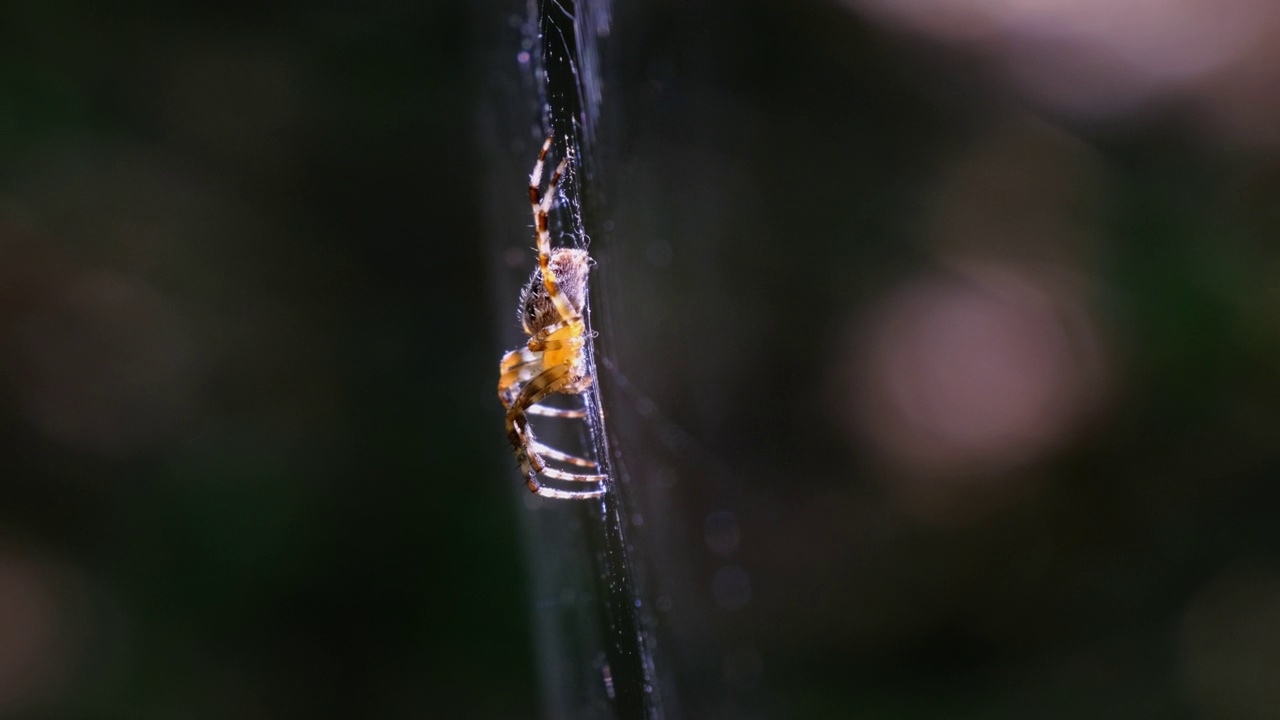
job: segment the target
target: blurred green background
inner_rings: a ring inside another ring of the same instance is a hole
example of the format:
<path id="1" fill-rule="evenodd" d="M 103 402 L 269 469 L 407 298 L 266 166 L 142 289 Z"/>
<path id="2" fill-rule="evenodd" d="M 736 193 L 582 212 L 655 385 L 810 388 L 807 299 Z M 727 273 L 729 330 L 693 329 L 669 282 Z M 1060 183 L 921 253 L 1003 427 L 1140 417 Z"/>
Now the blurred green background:
<path id="1" fill-rule="evenodd" d="M 461 717 L 527 717 L 534 713 L 530 642 L 511 496 L 520 486 L 495 480 L 510 466 L 493 391 L 496 349 L 480 243 L 474 121 L 481 96 L 474 53 L 487 36 L 464 3 L 15 3 L 0 7 L 0 299 L 1 443 L 0 717 Z"/>
<path id="2" fill-rule="evenodd" d="M 662 674 L 683 717 L 1170 717 L 1280 717 L 1280 546 L 1272 522 L 1280 505 L 1280 164 L 1280 58 L 1264 41 L 1280 23 L 1266 3 L 1181 3 L 1174 13 L 1135 3 L 815 1 L 618 4 L 607 42 L 593 239 L 595 326 L 614 371 L 600 377 L 624 470 Z M 503 92 L 527 79 L 515 46 L 526 5 L 396 2 L 190 5 L 9 1 L 0 15 L 0 718 L 534 717 L 539 709 L 523 552 L 567 551 L 521 535 L 520 513 L 531 512 L 504 441 L 494 388 L 497 358 L 515 339 L 514 297 L 532 262 L 523 185 L 539 134 L 501 136 L 529 112 Z"/>

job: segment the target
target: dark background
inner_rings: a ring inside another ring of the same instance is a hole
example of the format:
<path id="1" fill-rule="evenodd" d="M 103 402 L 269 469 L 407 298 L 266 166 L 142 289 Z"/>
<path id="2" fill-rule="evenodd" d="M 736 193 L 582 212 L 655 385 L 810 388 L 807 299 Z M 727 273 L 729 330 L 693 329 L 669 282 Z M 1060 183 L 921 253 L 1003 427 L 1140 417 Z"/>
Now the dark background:
<path id="1" fill-rule="evenodd" d="M 601 377 L 630 503 L 671 708 L 689 717 L 1274 717 L 1280 641 L 1280 571 L 1273 520 L 1280 503 L 1280 295 L 1277 58 L 1261 41 L 1278 21 L 1265 3 L 1181 4 L 1182 14 L 1068 3 L 864 3 L 701 2 L 618 7 L 606 48 L 594 242 L 593 321 L 614 371 Z M 511 29 L 526 8 L 434 3 L 183 4 L 7 2 L 0 14 L 0 717 L 533 717 L 539 709 L 526 575 L 520 513 L 531 512 L 505 446 L 494 388 L 497 358 L 513 342 L 517 278 L 533 263 L 527 226 L 494 221 L 495 204 L 525 214 L 523 185 L 540 131 L 504 137 L 491 118 L 529 112 L 502 91 L 523 78 Z"/>

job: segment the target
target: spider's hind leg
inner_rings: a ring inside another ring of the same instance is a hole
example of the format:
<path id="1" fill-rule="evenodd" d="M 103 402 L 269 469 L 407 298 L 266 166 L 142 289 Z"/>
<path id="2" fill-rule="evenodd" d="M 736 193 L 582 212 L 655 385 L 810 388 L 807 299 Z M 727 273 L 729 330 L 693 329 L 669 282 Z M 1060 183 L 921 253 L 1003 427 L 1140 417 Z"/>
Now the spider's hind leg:
<path id="1" fill-rule="evenodd" d="M 581 419 L 586 417 L 586 411 L 582 409 L 569 409 L 548 407 L 543 405 L 537 404 L 526 409 L 526 414 L 548 417 L 570 418 Z"/>
<path id="2" fill-rule="evenodd" d="M 599 497 L 605 494 L 605 488 L 602 486 L 598 488 L 590 490 L 564 490 L 543 486 L 535 481 L 530 484 L 530 489 L 539 496 L 557 499 L 589 499 Z"/>
<path id="3" fill-rule="evenodd" d="M 558 477 L 554 473 L 559 472 L 547 467 L 539 455 L 540 448 L 545 447 L 536 441 L 528 420 L 528 411 L 547 396 L 560 391 L 570 382 L 569 366 L 559 365 L 548 369 L 534 377 L 521 387 L 517 396 L 512 399 L 507 414 L 507 433 L 521 467 L 522 472 L 532 487 L 534 477 L 541 472 L 551 477 Z M 553 451 L 558 456 L 572 457 L 558 451 Z M 562 479 L 575 479 L 571 477 Z"/>
<path id="4" fill-rule="evenodd" d="M 605 494 L 604 475 L 574 473 L 549 467 L 541 457 L 544 453 L 550 458 L 564 462 L 589 467 L 593 466 L 591 461 L 575 457 L 546 446 L 536 440 L 528 421 L 527 412 L 547 396 L 561 390 L 569 381 L 569 367 L 561 365 L 549 369 L 536 376 L 521 388 L 518 396 L 512 402 L 507 414 L 508 437 L 514 449 L 527 485 L 531 491 L 544 497 L 561 498 L 592 498 Z M 539 482 L 538 475 L 555 480 L 596 483 L 600 486 L 589 490 L 563 490 L 545 487 Z"/>
<path id="5" fill-rule="evenodd" d="M 533 451 L 546 458 L 582 467 L 594 468 L 598 465 L 594 461 L 574 456 L 541 443 L 535 440 L 530 440 L 530 446 Z M 591 475 L 582 477 L 589 481 L 595 481 L 603 476 Z"/>

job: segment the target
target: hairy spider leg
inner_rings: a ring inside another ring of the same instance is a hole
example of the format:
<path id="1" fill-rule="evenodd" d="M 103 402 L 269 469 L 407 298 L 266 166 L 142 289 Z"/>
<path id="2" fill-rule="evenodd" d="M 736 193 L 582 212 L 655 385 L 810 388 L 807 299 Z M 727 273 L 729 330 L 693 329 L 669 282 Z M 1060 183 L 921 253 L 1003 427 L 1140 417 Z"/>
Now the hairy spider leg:
<path id="1" fill-rule="evenodd" d="M 582 467 L 596 467 L 596 463 L 590 460 L 574 456 L 546 445 L 536 440 L 531 440 L 530 444 L 534 451 L 540 455 L 550 459 L 560 461 Z"/>
<path id="2" fill-rule="evenodd" d="M 528 346 L 511 351 L 504 356 L 500 364 L 499 395 L 503 398 L 512 386 L 526 382 L 544 370 L 563 365 L 572 368 L 580 355 L 584 340 L 584 326 L 580 321 L 572 322 L 561 321 L 544 328 L 529 340 Z M 591 385 L 591 378 L 587 376 L 562 390 L 569 394 L 578 394 Z"/>
<path id="3" fill-rule="evenodd" d="M 509 408 L 524 386 L 531 380 L 546 370 L 541 360 L 516 365 L 502 375 L 498 387 L 498 394 L 505 407 Z M 570 388 L 561 388 L 557 391 L 569 394 L 574 394 Z"/>
<path id="4" fill-rule="evenodd" d="M 540 496 L 556 499 L 588 499 L 600 497 L 605 494 L 605 489 L 602 487 L 590 490 L 565 490 L 538 485 L 534 492 Z"/>
<path id="5" fill-rule="evenodd" d="M 574 419 L 583 419 L 587 416 L 585 410 L 556 408 L 538 404 L 534 404 L 524 408 L 525 415 L 530 415 Z M 534 452 L 573 464 L 588 467 L 595 467 L 596 463 L 590 460 L 571 455 L 550 447 L 535 440 L 529 440 L 530 446 L 534 447 Z M 519 383 L 505 389 L 499 394 L 505 408 L 511 409 L 515 398 L 524 387 L 524 383 Z"/>
<path id="6" fill-rule="evenodd" d="M 558 322 L 545 328 L 528 342 L 529 351 L 542 354 L 544 368 L 562 364 L 572 366 L 579 365 L 584 343 L 585 326 L 579 317 L 571 320 Z M 577 393 L 590 386 L 590 379 L 586 378 L 587 384 L 576 386 L 566 392 Z"/>
<path id="7" fill-rule="evenodd" d="M 553 479 L 581 482 L 599 482 L 604 479 L 604 475 L 591 475 L 570 473 L 547 467 L 535 450 L 531 452 L 529 448 L 540 444 L 533 440 L 524 409 L 538 402 L 547 396 L 557 391 L 568 382 L 568 366 L 557 366 L 544 371 L 524 386 L 507 414 L 507 423 L 508 438 L 513 446 L 527 485 L 531 491 L 546 497 L 561 498 L 589 498 L 604 494 L 604 488 L 582 491 L 566 491 L 542 486 L 536 478 L 539 473 Z"/>
<path id="8" fill-rule="evenodd" d="M 587 416 L 585 410 L 575 409 L 555 408 L 537 404 L 526 408 L 526 414 L 550 417 L 583 419 Z"/>
<path id="9" fill-rule="evenodd" d="M 529 452 L 528 447 L 532 440 L 532 432 L 528 425 L 525 408 L 538 402 L 547 396 L 555 392 L 568 381 L 568 367 L 560 366 L 545 370 L 533 378 L 523 386 L 507 412 L 506 421 L 508 438 L 514 449 L 523 474 L 531 488 L 536 483 L 535 476 L 544 469 L 545 465 L 537 455 Z"/>
<path id="10" fill-rule="evenodd" d="M 570 343 L 569 350 L 575 350 L 581 347 L 581 341 L 574 342 L 573 338 L 581 337 L 585 328 L 571 328 L 574 320 L 562 320 L 544 327 L 528 339 L 526 347 L 516 349 L 506 353 L 500 363 L 500 373 L 505 374 L 515 367 L 542 362 L 548 367 L 566 361 L 557 353 L 551 360 L 543 357 L 544 350 L 558 350 L 564 348 L 566 342 Z"/>
<path id="11" fill-rule="evenodd" d="M 542 372 L 543 353 L 521 349 L 509 353 L 503 362 L 503 367 L 506 371 L 499 381 L 499 396 L 505 407 L 510 408 L 529 381 Z M 585 410 L 577 409 L 565 409 L 543 406 L 535 403 L 524 408 L 525 414 L 567 418 L 586 418 Z M 536 445 L 549 451 L 545 453 L 550 457 L 577 465 L 595 467 L 595 462 L 564 453 L 533 441 Z M 556 389 L 567 393 L 580 387 L 571 387 L 566 378 L 566 384 Z M 510 364 L 521 359 L 527 360 L 519 365 Z"/>
<path id="12" fill-rule="evenodd" d="M 531 176 L 530 185 L 530 197 L 536 230 L 539 265 L 546 290 L 561 317 L 565 322 L 580 319 L 578 313 L 560 291 L 555 277 L 548 267 L 551 250 L 551 239 L 549 229 L 549 214 L 554 204 L 559 180 L 567 167 L 568 157 L 561 160 L 550 178 L 545 195 L 540 194 L 539 186 L 544 166 L 545 156 L 551 145 L 553 139 L 549 137 L 544 144 Z"/>
<path id="13" fill-rule="evenodd" d="M 500 366 L 500 376 L 498 384 L 498 394 L 504 406 L 509 408 L 513 400 L 524 384 L 544 370 L 542 353 L 536 353 L 525 348 L 521 348 L 510 352 L 504 357 Z"/>
<path id="14" fill-rule="evenodd" d="M 549 136 L 544 142 L 530 176 L 530 195 L 531 203 L 535 206 L 539 205 L 541 199 L 540 188 L 545 159 L 553 143 L 553 137 Z"/>

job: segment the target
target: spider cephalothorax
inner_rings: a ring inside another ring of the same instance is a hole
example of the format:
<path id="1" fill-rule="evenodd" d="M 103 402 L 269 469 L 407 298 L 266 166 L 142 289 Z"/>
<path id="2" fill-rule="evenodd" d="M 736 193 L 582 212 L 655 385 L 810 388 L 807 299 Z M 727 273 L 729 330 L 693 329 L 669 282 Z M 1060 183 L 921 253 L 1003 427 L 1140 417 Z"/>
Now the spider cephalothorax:
<path id="1" fill-rule="evenodd" d="M 544 197 L 539 189 L 545 158 L 553 142 L 548 137 L 531 174 L 529 191 L 536 225 L 538 264 L 521 293 L 518 309 L 522 327 L 530 337 L 525 346 L 508 352 L 500 362 L 499 398 L 507 409 L 506 430 L 528 488 L 541 496 L 557 498 L 591 498 L 604 494 L 603 475 L 568 472 L 548 466 L 543 458 L 592 469 L 596 463 L 548 447 L 535 440 L 527 415 L 584 419 L 585 411 L 554 408 L 539 404 L 551 394 L 580 394 L 592 385 L 586 361 L 584 311 L 590 259 L 585 250 L 569 248 L 551 249 L 548 217 L 555 198 L 557 183 L 567 165 L 567 157 L 554 170 Z M 539 482 L 538 475 L 553 479 L 596 484 L 591 489 L 569 490 L 546 487 Z"/>

